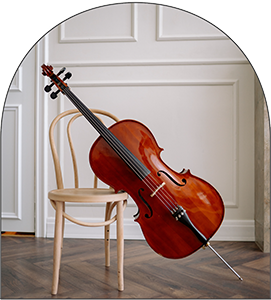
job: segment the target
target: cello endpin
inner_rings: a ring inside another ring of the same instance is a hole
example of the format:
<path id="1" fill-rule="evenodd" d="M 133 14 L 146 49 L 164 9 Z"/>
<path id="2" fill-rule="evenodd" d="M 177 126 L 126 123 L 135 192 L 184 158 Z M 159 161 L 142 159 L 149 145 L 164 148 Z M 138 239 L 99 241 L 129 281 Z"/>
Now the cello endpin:
<path id="1" fill-rule="evenodd" d="M 239 280 L 243 281 L 242 277 L 225 261 L 214 249 L 210 244 L 209 242 L 204 246 L 207 246 L 216 254 L 229 269 L 239 278 Z"/>

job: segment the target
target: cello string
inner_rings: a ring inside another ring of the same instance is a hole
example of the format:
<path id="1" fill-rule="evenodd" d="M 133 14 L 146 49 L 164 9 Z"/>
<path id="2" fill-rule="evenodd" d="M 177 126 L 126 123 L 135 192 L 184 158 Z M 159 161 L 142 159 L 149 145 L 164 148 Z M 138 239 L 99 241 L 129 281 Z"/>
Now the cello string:
<path id="1" fill-rule="evenodd" d="M 73 94 L 68 86 L 61 88 L 56 84 L 57 86 L 72 102 L 85 117 L 99 133 L 102 137 L 106 136 L 107 141 L 113 149 L 121 158 L 132 170 L 139 178 L 142 182 L 146 177 L 145 184 L 149 187 L 150 191 L 151 189 L 156 187 L 151 185 L 153 180 L 149 181 L 148 176 L 151 172 L 120 142 L 96 116 L 81 102 L 79 98 L 78 98 Z M 169 202 L 162 199 L 157 195 L 159 200 L 170 210 L 168 206 Z M 171 196 L 170 198 L 174 200 Z"/>
<path id="2" fill-rule="evenodd" d="M 156 196 L 163 205 L 166 206 L 166 207 L 170 212 L 173 208 L 169 202 L 165 199 L 162 198 L 162 200 L 158 193 L 161 190 L 157 191 Z M 141 182 L 145 183 L 150 190 L 155 189 L 155 186 L 151 184 L 153 183 L 151 182 L 146 180 L 147 177 Z"/>
<path id="3" fill-rule="evenodd" d="M 93 114 L 67 87 L 64 92 L 72 101 L 77 107 L 80 111 L 87 119 L 91 124 L 94 123 L 95 127 L 96 130 L 102 135 L 106 135 L 109 142 L 113 143 L 115 147 L 114 135 L 108 133 L 108 131 L 111 133 L 108 129 L 108 128 L 103 125 L 94 114 L 94 118 L 89 119 L 89 117 Z M 129 164 L 128 164 L 135 173 L 136 174 L 138 174 L 136 170 L 136 162 L 133 155 L 126 151 L 129 150 L 121 143 L 119 143 L 115 146 L 119 146 L 123 149 L 115 149 L 111 146 L 114 150 L 114 151 L 118 153 L 125 162 L 127 163 L 125 159 L 121 153 L 125 152 L 129 159 L 129 163 L 131 160 L 133 165 Z M 169 203 L 166 199 L 161 198 L 159 195 L 156 195 L 160 202 L 169 210 L 173 210 L 174 206 L 174 202 L 177 204 L 176 200 L 170 195 L 166 192 L 168 197 L 170 201 Z M 151 191 L 154 187 L 155 189 L 155 184 L 158 182 L 154 182 L 153 178 L 148 178 L 149 176 L 147 175 L 142 179 Z M 141 172 L 144 171 L 141 166 L 140 164 L 139 167 L 141 167 Z M 173 201 L 173 203 L 170 199 L 170 197 Z M 119 152 L 118 152 L 115 150 L 119 150 Z M 161 192 L 165 194 L 162 190 Z M 143 164 L 142 165 L 145 167 Z"/>
<path id="4" fill-rule="evenodd" d="M 128 164 L 141 180 L 150 172 L 131 152 L 111 133 L 105 125 L 101 123 L 91 111 L 90 111 L 69 89 L 65 90 L 66 95 L 70 98 L 80 111 L 102 136 L 104 135 L 114 148 L 113 148 L 127 164 Z"/>
<path id="5" fill-rule="evenodd" d="M 67 89 L 69 98 L 73 98 L 71 99 L 76 103 L 82 114 L 86 117 L 92 114 L 88 108 L 78 99 L 77 98 L 69 89 Z M 91 120 L 95 122 L 96 128 L 97 130 L 97 127 L 100 131 L 100 135 L 102 133 L 107 134 L 107 136 L 108 140 L 112 143 L 113 141 L 111 137 L 110 130 L 108 136 L 107 132 L 108 128 L 107 128 L 94 116 L 95 117 Z M 174 208 L 174 204 L 172 203 L 168 203 L 168 201 L 163 199 L 162 200 L 160 196 L 159 199 L 170 211 L 169 207 Z M 135 163 L 133 156 L 129 155 L 129 153 L 127 153 L 131 162 L 132 159 L 133 165 L 135 165 L 136 161 Z M 130 165 L 131 169 L 137 174 L 135 168 L 136 167 Z M 151 185 L 151 180 L 150 182 L 148 176 L 144 176 Z M 124 146 L 122 150 L 122 152 L 126 150 Z M 172 198 L 174 202 L 174 199 L 168 195 L 167 196 L 168 198 Z M 150 190 L 156 186 L 151 186 Z M 157 184 L 155 181 L 153 184 Z M 113 135 L 112 135 L 113 138 L 115 136 Z M 120 146 L 122 145 L 120 142 Z M 122 159 L 125 161 L 123 157 Z"/>
<path id="6" fill-rule="evenodd" d="M 163 197 L 166 198 L 162 201 L 165 202 L 171 207 L 171 210 L 175 209 L 178 204 L 177 202 L 165 189 L 161 188 L 156 194 L 157 198 L 162 202 L 160 196 L 165 196 Z M 150 190 L 152 188 L 155 189 L 155 185 L 158 186 L 159 184 L 152 178 L 148 178 L 153 176 L 152 175 L 151 173 L 150 175 L 145 178 L 144 179 L 145 184 L 146 182 L 151 186 Z M 160 192 L 160 195 L 159 194 Z"/>
<path id="7" fill-rule="evenodd" d="M 174 207 L 166 200 L 165 199 L 160 197 L 158 193 L 159 193 L 160 189 L 156 194 L 157 195 L 155 195 L 162 204 L 170 211 L 172 211 Z M 150 184 L 152 183 L 145 180 L 146 178 L 142 181 L 147 185 L 147 186 L 150 190 L 155 189 L 155 186 L 153 186 Z"/>
<path id="8" fill-rule="evenodd" d="M 89 117 L 92 113 L 78 98 L 68 89 L 67 89 L 66 93 L 69 98 L 75 102 L 75 103 L 80 110 L 81 113 L 86 117 Z M 114 136 L 111 138 L 111 134 L 107 134 L 108 130 L 94 115 L 94 119 L 93 117 L 92 120 L 94 123 L 96 131 L 98 128 L 101 135 L 103 132 L 104 136 L 106 134 L 108 139 L 111 143 L 112 144 L 113 143 L 113 139 L 112 139 Z M 133 164 L 133 165 L 130 164 L 131 169 L 137 174 L 135 164 L 135 162 L 132 156 L 128 154 L 127 152 L 130 163 L 132 160 Z M 173 210 L 173 203 L 169 204 L 168 201 L 166 201 L 160 197 L 159 198 L 159 199 L 167 208 L 172 207 Z M 119 150 L 120 154 L 114 149 L 122 158 L 125 161 L 124 157 L 120 155 L 121 153 L 126 150 L 123 146 L 122 152 L 121 152 Z M 154 188 L 152 185 L 149 189 Z M 148 179 L 148 176 L 144 177 Z M 171 198 L 169 195 L 167 197 Z M 89 118 L 86 119 L 88 119 L 90 122 Z"/>
<path id="9" fill-rule="evenodd" d="M 143 179 L 147 173 L 149 174 L 150 172 L 137 158 L 133 156 L 131 152 L 121 143 L 119 141 L 108 129 L 105 125 L 101 123 L 91 111 L 74 95 L 67 89 L 66 94 L 72 101 L 80 111 L 86 118 L 94 127 L 109 143 L 113 149 L 131 168 L 140 179 Z"/>

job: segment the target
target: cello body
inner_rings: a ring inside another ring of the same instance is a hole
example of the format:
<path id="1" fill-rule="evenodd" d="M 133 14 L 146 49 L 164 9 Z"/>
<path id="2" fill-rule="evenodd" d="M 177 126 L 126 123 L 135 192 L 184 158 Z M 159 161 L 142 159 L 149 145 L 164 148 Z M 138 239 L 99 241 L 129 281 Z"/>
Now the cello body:
<path id="1" fill-rule="evenodd" d="M 209 240 L 215 233 L 221 225 L 224 215 L 224 205 L 221 197 L 214 187 L 202 179 L 191 174 L 189 170 L 184 170 L 179 173 L 173 170 L 162 161 L 160 154 L 163 149 L 159 147 L 154 137 L 147 127 L 137 121 L 131 120 L 123 120 L 113 125 L 109 129 L 117 139 L 137 157 L 151 172 L 143 182 L 135 174 L 101 136 L 94 143 L 89 154 L 89 159 L 91 167 L 98 178 L 113 188 L 117 192 L 124 189 L 133 199 L 137 205 L 138 211 L 135 221 L 138 222 L 145 237 L 147 242 L 154 251 L 166 258 L 182 258 L 191 254 L 196 251 L 205 244 L 197 238 L 188 226 L 176 220 L 166 207 L 162 204 L 160 200 L 166 201 L 173 199 L 186 210 L 186 213 L 195 227 Z M 145 183 L 151 181 L 156 183 L 151 186 Z M 147 181 L 148 177 L 152 179 Z"/>

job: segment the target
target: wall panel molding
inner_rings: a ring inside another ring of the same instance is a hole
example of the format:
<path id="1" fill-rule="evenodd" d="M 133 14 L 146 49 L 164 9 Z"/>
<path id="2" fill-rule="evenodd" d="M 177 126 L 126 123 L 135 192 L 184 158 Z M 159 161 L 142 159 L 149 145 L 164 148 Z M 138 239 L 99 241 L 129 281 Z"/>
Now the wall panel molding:
<path id="1" fill-rule="evenodd" d="M 15 74 L 11 84 L 10 89 L 12 91 L 20 91 L 21 93 L 22 89 L 22 73 L 23 71 L 21 66 L 20 66 Z"/>
<path id="2" fill-rule="evenodd" d="M 93 37 L 89 36 L 81 37 L 67 37 L 66 32 L 66 22 L 61 23 L 59 27 L 59 43 L 93 43 L 114 42 L 136 42 L 138 39 L 138 4 L 134 3 L 129 5 L 131 5 L 131 34 L 127 36 L 105 36 Z"/>
<path id="3" fill-rule="evenodd" d="M 198 60 L 164 60 L 142 61 L 103 61 L 99 62 L 95 61 L 66 61 L 60 62 L 52 61 L 48 63 L 56 68 L 69 67 L 115 67 L 128 66 L 126 67 L 135 66 L 176 66 L 189 65 L 193 66 L 210 65 L 236 65 L 250 64 L 246 59 L 225 59 L 221 60 L 217 59 L 204 59 Z"/>
<path id="4" fill-rule="evenodd" d="M 74 87 L 110 87 L 139 86 L 233 86 L 236 90 L 238 81 L 237 79 L 221 80 L 177 80 L 176 81 L 170 80 L 166 80 L 156 81 L 152 80 L 148 81 L 99 81 L 96 82 L 92 81 L 86 81 L 70 82 L 69 86 Z"/>
<path id="5" fill-rule="evenodd" d="M 49 128 L 48 121 L 48 112 L 49 96 L 44 92 L 44 88 L 48 83 L 48 79 L 44 76 L 40 76 L 41 72 L 41 68 L 40 67 L 43 63 L 48 61 L 49 53 L 48 45 L 49 47 L 48 35 L 45 36 L 36 46 L 36 73 L 35 96 L 36 100 L 35 105 L 35 237 L 46 237 L 46 221 L 48 210 L 48 153 L 49 149 L 48 132 Z"/>
<path id="6" fill-rule="evenodd" d="M 226 40 L 230 39 L 225 35 L 221 34 L 208 34 L 188 35 L 190 34 L 184 35 L 165 35 L 163 32 L 163 28 L 165 20 L 164 19 L 164 9 L 166 9 L 162 6 L 157 5 L 156 16 L 157 16 L 156 21 L 156 40 L 159 41 L 190 41 L 211 40 Z"/>
<path id="7" fill-rule="evenodd" d="M 21 220 L 22 216 L 22 196 L 21 192 L 22 186 L 22 131 L 21 133 L 22 127 L 22 113 L 21 108 L 22 108 L 21 104 L 14 104 L 12 105 L 6 105 L 4 108 L 4 114 L 8 117 L 7 113 L 12 113 L 13 115 L 14 128 L 14 132 L 8 131 L 7 132 L 13 133 L 14 149 L 13 148 L 14 154 L 14 169 L 9 170 L 9 172 L 13 172 L 14 184 L 13 190 L 14 192 L 14 199 L 9 199 L 14 201 L 14 211 L 2 211 L 2 219 L 14 219 Z M 5 195 L 4 191 L 5 187 L 5 184 L 3 184 L 4 177 L 4 171 L 3 167 L 1 171 L 2 183 L 2 191 L 1 189 L 2 196 L 2 200 Z M 3 159 L 3 149 L 2 152 L 2 165 L 4 164 Z"/>

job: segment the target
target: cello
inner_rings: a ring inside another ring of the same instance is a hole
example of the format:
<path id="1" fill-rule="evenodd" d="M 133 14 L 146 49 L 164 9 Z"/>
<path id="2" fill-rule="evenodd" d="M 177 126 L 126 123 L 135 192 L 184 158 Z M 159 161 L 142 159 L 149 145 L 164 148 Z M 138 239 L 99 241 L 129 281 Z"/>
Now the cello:
<path id="1" fill-rule="evenodd" d="M 42 74 L 51 78 L 51 84 L 45 87 L 45 92 L 50 92 L 53 85 L 57 87 L 57 91 L 51 93 L 51 98 L 55 99 L 58 93 L 62 92 L 68 98 L 100 135 L 91 148 L 89 154 L 90 167 L 99 179 L 113 188 L 116 193 L 121 190 L 125 190 L 135 202 L 139 210 L 134 216 L 139 225 L 147 242 L 154 251 L 164 257 L 172 259 L 183 258 L 190 255 L 202 247 L 208 246 L 231 270 L 241 281 L 242 279 L 211 246 L 209 241 L 219 228 L 224 218 L 224 206 L 223 201 L 217 190 L 210 184 L 204 180 L 194 175 L 188 170 L 183 169 L 180 173 L 173 170 L 162 161 L 160 154 L 163 149 L 158 146 L 154 136 L 146 126 L 136 120 L 122 120 L 107 128 L 85 105 L 70 89 L 65 81 L 73 75 L 68 71 L 62 80 L 59 75 L 65 72 L 65 67 L 55 74 L 52 66 L 42 65 Z"/>

